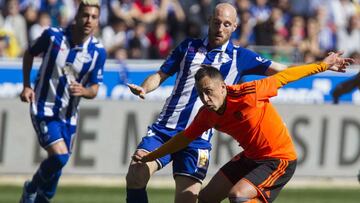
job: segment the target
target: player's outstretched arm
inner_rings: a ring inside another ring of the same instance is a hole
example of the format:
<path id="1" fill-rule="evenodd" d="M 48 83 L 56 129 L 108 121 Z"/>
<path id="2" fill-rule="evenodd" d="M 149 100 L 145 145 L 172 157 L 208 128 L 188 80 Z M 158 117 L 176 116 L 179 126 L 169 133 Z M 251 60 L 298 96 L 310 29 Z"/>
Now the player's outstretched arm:
<path id="1" fill-rule="evenodd" d="M 145 99 L 145 94 L 146 94 L 154 90 L 160 86 L 162 82 L 166 80 L 169 76 L 169 75 L 159 70 L 159 71 L 147 77 L 144 81 L 141 86 L 140 86 L 133 84 L 127 84 L 130 90 L 134 95 L 138 95 L 140 98 Z"/>
<path id="2" fill-rule="evenodd" d="M 154 151 L 142 157 L 135 155 L 133 156 L 133 160 L 135 161 L 148 162 L 153 161 L 164 156 L 168 154 L 171 154 L 180 150 L 184 148 L 191 142 L 196 138 L 192 139 L 191 139 L 183 135 L 183 132 L 180 132 L 164 144 Z"/>
<path id="3" fill-rule="evenodd" d="M 278 83 L 277 82 L 278 88 L 279 88 L 289 83 L 300 79 L 307 76 L 311 75 L 328 70 L 330 70 L 338 72 L 345 72 L 346 68 L 352 63 L 354 62 L 354 60 L 350 58 L 341 58 L 342 52 L 336 52 L 338 53 L 331 52 L 322 62 L 318 63 L 303 65 L 292 67 L 278 73 L 272 76 L 276 79 Z"/>

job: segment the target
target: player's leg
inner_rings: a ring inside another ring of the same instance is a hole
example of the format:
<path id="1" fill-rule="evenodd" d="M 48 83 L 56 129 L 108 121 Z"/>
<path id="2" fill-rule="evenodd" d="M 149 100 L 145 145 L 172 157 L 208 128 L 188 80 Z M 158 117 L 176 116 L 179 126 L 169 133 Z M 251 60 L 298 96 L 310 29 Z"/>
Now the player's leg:
<path id="1" fill-rule="evenodd" d="M 34 175 L 31 181 L 27 181 L 24 186 L 24 193 L 21 201 L 26 202 L 46 202 L 45 200 L 52 198 L 55 193 L 55 191 L 58 180 L 59 172 L 64 167 L 67 162 L 69 158 L 69 152 L 62 133 L 64 125 L 61 121 L 47 118 L 48 119 L 40 119 L 33 117 L 32 119 L 34 127 L 37 133 L 39 142 L 42 147 L 47 151 L 48 158 L 42 161 L 37 171 Z M 55 179 L 55 187 L 50 187 L 55 189 L 52 191 L 45 191 L 41 190 L 46 184 L 50 184 Z M 35 195 L 37 199 L 39 199 L 39 196 L 43 196 L 45 201 L 41 201 L 34 199 L 26 198 L 26 193 Z M 39 190 L 41 191 L 41 195 L 39 195 Z"/>
<path id="2" fill-rule="evenodd" d="M 147 203 L 148 201 L 146 189 L 147 184 L 150 178 L 158 169 L 158 165 L 155 161 L 144 163 L 139 163 L 132 161 L 131 161 L 126 178 L 126 183 L 127 197 L 126 201 L 129 203 L 136 203 L 134 202 L 143 203 Z M 136 150 L 135 154 L 144 154 L 149 153 L 142 150 Z"/>
<path id="3" fill-rule="evenodd" d="M 236 183 L 230 190 L 228 194 L 228 196 L 230 203 L 253 203 L 260 202 L 260 200 L 258 198 L 258 192 L 256 187 L 251 183 L 244 179 L 242 179 Z"/>
<path id="4" fill-rule="evenodd" d="M 55 129 L 60 130 L 62 139 L 60 139 L 59 144 L 52 145 L 46 148 L 49 158 L 56 157 L 60 156 L 70 158 L 73 141 L 76 135 L 76 126 L 71 125 L 60 122 L 58 128 Z M 44 184 L 40 186 L 37 191 L 38 193 L 35 203 L 41 203 L 46 202 L 53 198 L 56 192 L 59 180 L 62 173 L 62 169 L 66 164 L 68 162 L 64 162 L 62 167 L 57 167 L 57 170 L 54 170 L 52 177 Z"/>
<path id="5" fill-rule="evenodd" d="M 198 201 L 196 200 L 200 191 L 202 182 L 206 175 L 209 163 L 210 148 L 201 149 L 191 146 L 172 154 L 173 164 L 173 172 L 176 185 L 175 199 L 175 203 L 180 203 L 185 202 L 189 203 Z"/>
<path id="6" fill-rule="evenodd" d="M 126 188 L 127 194 L 126 201 L 129 203 L 144 203 L 148 202 L 147 194 L 146 189 L 147 184 L 150 178 L 155 172 L 163 167 L 168 164 L 171 160 L 170 155 L 161 158 L 155 161 L 146 163 L 147 164 L 131 161 L 126 178 Z M 163 144 L 167 140 L 164 140 L 162 136 L 158 136 L 149 129 L 148 136 L 145 137 L 144 136 L 135 153 L 144 154 L 154 150 Z"/>
<path id="7" fill-rule="evenodd" d="M 41 194 L 37 194 L 36 199 L 41 198 L 41 196 L 45 199 L 50 199 L 54 196 L 56 188 L 57 183 L 59 178 L 59 171 L 61 175 L 62 168 L 64 167 L 67 162 L 69 158 L 68 149 L 67 151 L 66 145 L 62 140 L 52 145 L 47 148 L 48 158 L 42 161 L 39 168 L 33 177 L 31 181 L 27 183 L 26 191 L 30 193 L 35 193 L 41 191 Z M 52 183 L 53 181 L 56 185 L 51 187 L 52 190 L 49 191 L 43 190 L 43 187 Z M 34 202 L 40 202 L 38 200 L 34 200 Z M 40 201 L 41 203 L 45 201 Z"/>
<path id="8" fill-rule="evenodd" d="M 200 203 L 210 203 L 214 202 L 218 203 L 228 197 L 229 190 L 233 187 L 233 183 L 224 175 L 222 171 L 218 171 L 211 179 L 209 183 L 201 190 L 198 198 L 199 202 Z"/>
<path id="9" fill-rule="evenodd" d="M 201 189 L 202 184 L 199 181 L 189 177 L 185 176 L 178 175 L 176 176 L 175 177 L 176 188 L 175 195 L 175 203 L 188 202 L 186 203 L 196 202 L 197 200 L 198 195 Z"/>

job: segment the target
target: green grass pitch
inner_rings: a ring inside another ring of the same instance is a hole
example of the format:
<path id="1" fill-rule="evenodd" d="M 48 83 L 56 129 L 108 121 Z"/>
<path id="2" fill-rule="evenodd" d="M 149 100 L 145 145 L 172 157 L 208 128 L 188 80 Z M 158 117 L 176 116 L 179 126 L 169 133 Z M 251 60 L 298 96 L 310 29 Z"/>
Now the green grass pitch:
<path id="1" fill-rule="evenodd" d="M 319 189 L 297 189 L 291 188 L 283 190 L 275 202 L 278 203 L 337 203 L 341 202 L 348 203 L 360 203 L 360 187 L 351 189 L 343 188 Z M 125 203 L 125 188 L 121 187 L 96 187 L 74 186 L 59 186 L 57 195 L 52 202 L 57 203 Z M 22 187 L 18 186 L 12 186 L 0 185 L 0 203 L 17 203 L 21 194 Z M 173 202 L 173 197 L 174 191 L 171 189 L 154 189 L 150 188 L 148 191 L 149 199 L 149 203 L 169 203 Z M 225 200 L 224 203 L 229 202 Z"/>

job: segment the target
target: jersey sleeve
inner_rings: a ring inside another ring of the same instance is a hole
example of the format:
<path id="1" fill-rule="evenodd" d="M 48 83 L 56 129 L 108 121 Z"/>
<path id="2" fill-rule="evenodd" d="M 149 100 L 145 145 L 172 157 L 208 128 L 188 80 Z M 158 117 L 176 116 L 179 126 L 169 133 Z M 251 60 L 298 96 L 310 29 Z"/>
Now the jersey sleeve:
<path id="1" fill-rule="evenodd" d="M 161 71 L 169 75 L 173 75 L 179 71 L 180 69 L 180 64 L 187 50 L 188 46 L 190 42 L 190 39 L 186 39 L 175 48 L 160 68 Z"/>
<path id="2" fill-rule="evenodd" d="M 244 75 L 252 75 L 250 74 L 257 75 L 265 75 L 265 73 L 269 67 L 271 65 L 272 61 L 264 58 L 262 57 L 258 54 L 250 50 L 243 48 L 237 54 L 237 65 L 238 71 L 242 73 Z"/>
<path id="3" fill-rule="evenodd" d="M 212 127 L 209 121 L 210 120 L 209 117 L 210 116 L 208 111 L 206 110 L 204 106 L 199 110 L 199 111 L 192 122 L 189 126 L 190 127 L 186 128 L 183 135 L 188 138 L 193 139 L 201 136 L 203 132 L 204 132 Z"/>
<path id="4" fill-rule="evenodd" d="M 256 86 L 256 99 L 259 100 L 264 100 L 268 99 L 277 95 L 278 89 L 277 80 L 273 77 L 268 77 L 263 79 L 254 81 Z"/>
<path id="5" fill-rule="evenodd" d="M 87 84 L 88 85 L 97 84 L 102 83 L 103 79 L 103 72 L 106 59 L 107 55 L 105 49 L 101 48 L 100 50 L 99 48 L 99 54 L 96 60 L 94 69 L 90 72 L 89 77 Z"/>
<path id="6" fill-rule="evenodd" d="M 50 44 L 51 38 L 50 40 L 51 32 L 50 28 L 45 30 L 44 30 L 40 37 L 35 40 L 29 47 L 29 52 L 32 56 L 36 56 L 46 51 Z"/>

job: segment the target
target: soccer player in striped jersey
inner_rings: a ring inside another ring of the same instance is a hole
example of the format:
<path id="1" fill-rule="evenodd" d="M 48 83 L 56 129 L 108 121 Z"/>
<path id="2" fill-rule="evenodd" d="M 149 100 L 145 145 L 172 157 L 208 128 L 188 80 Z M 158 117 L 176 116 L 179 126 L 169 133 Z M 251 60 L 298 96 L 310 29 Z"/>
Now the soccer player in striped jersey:
<path id="1" fill-rule="evenodd" d="M 160 68 L 158 72 L 148 77 L 141 86 L 133 84 L 128 85 L 132 92 L 142 98 L 144 98 L 146 93 L 150 92 L 157 88 L 160 84 L 170 76 L 177 74 L 174 88 L 156 122 L 150 126 L 147 134 L 138 146 L 134 154 L 145 154 L 154 150 L 179 132 L 183 131 L 191 122 L 198 111 L 202 104 L 196 93 L 194 76 L 201 64 L 208 64 L 219 69 L 227 84 L 238 84 L 242 75 L 252 74 L 265 75 L 271 75 L 276 72 L 285 68 L 284 65 L 265 59 L 253 52 L 247 49 L 233 45 L 230 39 L 231 33 L 237 28 L 236 19 L 236 10 L 231 4 L 225 3 L 220 3 L 215 8 L 212 16 L 209 21 L 209 30 L 208 37 L 204 39 L 186 39 L 179 45 L 175 49 Z M 168 155 L 146 164 L 141 164 L 131 161 L 126 179 L 127 183 L 127 202 L 147 202 L 146 186 L 151 175 L 173 161 L 173 171 L 176 187 L 175 202 L 181 203 L 186 202 L 195 202 L 198 194 L 201 188 L 201 183 L 207 172 L 211 147 L 210 141 L 212 134 L 211 128 L 200 136 L 186 148 L 174 154 Z"/>
<path id="2" fill-rule="evenodd" d="M 214 128 L 227 134 L 234 138 L 244 150 L 236 156 L 221 168 L 210 181 L 208 185 L 200 192 L 199 201 L 205 203 L 220 202 L 228 196 L 231 203 L 273 202 L 280 191 L 291 178 L 295 171 L 297 158 L 294 145 L 287 129 L 280 116 L 268 99 L 277 95 L 277 90 L 288 83 L 310 75 L 325 71 L 329 69 L 340 72 L 344 72 L 346 67 L 354 60 L 347 58 L 341 58 L 339 53 L 331 53 L 323 62 L 295 67 L 287 69 L 267 78 L 236 85 L 227 86 L 220 71 L 216 68 L 209 66 L 201 68 L 195 75 L 195 85 L 200 98 L 204 105 L 199 111 L 190 125 L 184 131 L 177 134 L 158 149 L 144 156 L 136 154 L 133 157 L 134 161 L 146 162 L 155 160 L 168 154 L 172 154 L 185 147 L 209 129 Z"/>
<path id="3" fill-rule="evenodd" d="M 61 175 L 62 169 L 67 163 L 71 153 L 71 146 L 75 136 L 78 117 L 78 107 L 81 97 L 92 99 L 96 97 L 99 86 L 103 78 L 103 70 L 106 57 L 105 49 L 93 35 L 95 30 L 98 25 L 100 12 L 99 3 L 97 0 L 81 0 L 74 22 L 65 29 L 52 27 L 44 31 L 42 34 L 29 49 L 25 52 L 23 60 L 23 89 L 20 96 L 22 101 L 30 103 L 30 111 L 32 123 L 37 134 L 40 145 L 47 151 L 48 157 L 41 164 L 31 180 L 25 182 L 21 202 L 29 203 L 34 202 L 49 202 L 51 198 L 55 195 L 58 181 Z M 30 86 L 30 73 L 32 66 L 34 57 L 41 54 L 43 59 L 39 70 L 37 76 L 34 89 Z"/>

